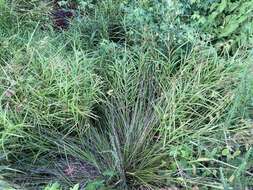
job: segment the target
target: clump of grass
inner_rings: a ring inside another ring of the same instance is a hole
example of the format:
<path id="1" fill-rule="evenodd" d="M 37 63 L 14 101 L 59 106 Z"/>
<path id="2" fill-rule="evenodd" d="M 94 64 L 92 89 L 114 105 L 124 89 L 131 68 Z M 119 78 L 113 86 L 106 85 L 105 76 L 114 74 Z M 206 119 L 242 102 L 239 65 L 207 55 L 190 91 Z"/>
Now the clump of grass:
<path id="1" fill-rule="evenodd" d="M 68 152 L 82 159 L 91 159 L 96 166 L 100 169 L 102 174 L 108 170 L 114 174 L 110 179 L 112 183 L 126 189 L 134 188 L 142 185 L 151 188 L 169 186 L 173 184 L 179 184 L 187 188 L 192 185 L 205 186 L 218 189 L 223 187 L 219 168 L 222 167 L 226 176 L 232 175 L 233 171 L 240 169 L 240 152 L 238 156 L 238 148 L 244 150 L 243 143 L 233 141 L 233 136 L 238 132 L 249 128 L 238 120 L 244 118 L 233 111 L 243 104 L 238 102 L 238 91 L 243 90 L 241 77 L 245 67 L 241 60 L 233 58 L 224 60 L 211 51 L 195 49 L 189 55 L 178 60 L 178 53 L 172 54 L 166 58 L 157 51 L 156 58 L 161 56 L 158 63 L 150 54 L 136 53 L 131 54 L 127 51 L 121 51 L 111 48 L 110 52 L 115 51 L 114 57 L 105 57 L 107 64 L 104 68 L 105 83 L 108 85 L 107 92 L 108 97 L 105 104 L 96 108 L 97 120 L 90 123 L 93 127 L 82 139 L 89 139 L 82 143 L 70 141 L 64 142 Z M 223 154 L 228 150 L 235 157 Z M 248 176 L 252 174 L 246 172 Z M 230 182 L 231 187 L 234 182 Z"/>
<path id="2" fill-rule="evenodd" d="M 175 160 L 171 167 L 175 168 L 179 171 L 178 180 L 186 186 L 189 183 L 210 186 L 214 188 L 219 188 L 219 172 L 216 167 L 224 167 L 226 171 L 232 170 L 233 166 L 227 168 L 225 163 L 218 166 L 221 162 L 213 160 L 221 160 L 223 155 L 222 151 L 227 148 L 234 153 L 240 144 L 230 144 L 230 136 L 236 133 L 234 129 L 243 130 L 244 126 L 237 120 L 243 118 L 238 113 L 230 114 L 241 105 L 247 105 L 242 103 L 237 103 L 239 97 L 238 90 L 244 90 L 238 87 L 244 82 L 241 77 L 247 66 L 247 62 L 237 58 L 224 59 L 209 51 L 193 50 L 189 56 L 179 60 L 180 64 L 175 73 L 173 68 L 176 63 L 164 64 L 159 75 L 162 92 L 161 101 L 158 107 L 158 112 L 160 116 L 163 130 L 160 137 L 164 142 L 164 147 L 168 147 L 168 152 Z M 204 163 L 195 161 L 201 159 L 209 161 Z M 201 182 L 197 178 L 197 176 L 202 176 Z"/>
<path id="3" fill-rule="evenodd" d="M 6 0 L 5 6 L 11 11 L 8 11 L 15 15 L 17 23 L 24 25 L 21 27 L 30 27 L 39 22 L 43 23 L 44 24 L 49 23 L 50 19 L 48 16 L 52 10 L 52 6 L 50 5 L 50 1 L 42 1 L 36 0 L 32 1 L 26 0 L 14 0 L 10 1 Z"/>
<path id="4" fill-rule="evenodd" d="M 112 47 L 108 49 L 112 56 L 98 57 L 95 62 L 100 68 L 95 70 L 103 77 L 105 88 L 106 98 L 103 104 L 98 105 L 96 101 L 99 93 L 100 80 L 93 72 L 94 68 L 88 58 L 78 51 L 74 50 L 75 59 L 61 59 L 61 53 L 51 57 L 49 52 L 39 53 L 37 59 L 31 59 L 28 69 L 21 69 L 24 75 L 17 75 L 13 71 L 2 68 L 8 79 L 11 75 L 18 82 L 22 76 L 26 76 L 28 87 L 34 86 L 32 90 L 22 83 L 15 84 L 11 90 L 8 85 L 2 87 L 2 98 L 3 104 L 2 111 L 4 131 L 2 138 L 3 145 L 11 151 L 16 150 L 20 147 L 18 143 L 23 142 L 22 151 L 34 150 L 28 159 L 17 156 L 29 165 L 30 159 L 41 164 L 45 155 L 55 154 L 55 158 L 61 155 L 73 156 L 83 162 L 87 162 L 94 166 L 107 181 L 108 185 L 112 185 L 126 189 L 144 186 L 150 188 L 170 186 L 172 184 L 179 184 L 187 187 L 193 184 L 215 188 L 221 188 L 223 183 L 220 179 L 219 167 L 223 167 L 223 173 L 230 175 L 237 166 L 229 163 L 223 149 L 228 149 L 231 153 L 242 145 L 238 142 L 233 144 L 231 137 L 235 135 L 237 131 L 248 129 L 230 112 L 243 104 L 234 104 L 238 87 L 241 81 L 240 74 L 243 70 L 241 60 L 233 58 L 225 60 L 210 51 L 195 49 L 186 57 L 178 58 L 178 53 L 173 53 L 168 57 L 157 51 L 151 53 L 135 52 L 121 49 L 117 50 Z M 21 110 L 11 111 L 9 107 L 19 105 L 25 94 L 32 95 L 29 102 Z M 93 107 L 95 116 L 88 111 Z M 2 84 L 9 84 L 4 77 Z M 71 179 L 75 182 L 68 181 L 71 185 L 79 180 Z M 66 105 L 70 105 L 72 109 L 64 109 Z M 55 173 L 56 179 L 63 179 Z M 49 109 L 52 104 L 55 109 Z M 41 109 L 44 113 L 40 114 Z"/>
<path id="5" fill-rule="evenodd" d="M 57 48 L 46 41 L 46 38 L 31 45 L 27 44 L 27 48 L 23 51 L 15 55 L 12 59 L 6 60 L 4 65 L 1 65 L 1 84 L 0 88 L 1 96 L 1 141 L 3 149 L 8 148 L 4 146 L 8 143 L 9 137 L 27 137 L 28 142 L 34 130 L 38 132 L 42 128 L 54 131 L 61 131 L 63 135 L 80 130 L 79 125 L 85 122 L 88 117 L 94 117 L 91 111 L 94 104 L 99 101 L 101 81 L 99 77 L 93 72 L 94 66 L 91 59 L 87 58 L 81 50 L 76 50 L 69 54 L 65 54 L 65 52 L 61 51 L 61 47 Z M 17 143 L 17 147 L 22 147 L 26 149 L 26 145 Z M 11 146 L 15 147 L 15 143 Z"/>
<path id="6" fill-rule="evenodd" d="M 14 169 L 4 174 L 7 179 L 25 186 L 37 188 L 51 181 L 58 181 L 67 187 L 80 183 L 83 187 L 89 180 L 98 180 L 104 185 L 121 189 L 137 189 L 141 187 L 149 189 L 165 188 L 174 185 L 189 188 L 196 185 L 202 188 L 222 189 L 232 187 L 241 177 L 247 181 L 247 176 L 253 176 L 249 170 L 252 144 L 242 139 L 249 139 L 252 124 L 248 106 L 252 93 L 247 84 L 251 80 L 246 72 L 249 60 L 240 54 L 233 57 L 219 57 L 216 51 L 203 42 L 189 45 L 185 43 L 176 49 L 173 45 L 177 43 L 169 38 L 164 24 L 173 20 L 157 19 L 160 13 L 158 8 L 164 4 L 155 5 L 149 1 L 142 1 L 138 3 L 121 3 L 108 0 L 85 5 L 86 15 L 80 9 L 80 17 L 73 21 L 69 31 L 55 31 L 41 27 L 44 23 L 35 15 L 43 15 L 44 11 L 34 11 L 36 7 L 27 1 L 23 5 L 26 12 L 21 14 L 17 9 L 12 12 L 6 8 L 7 19 L 1 19 L 0 23 L 5 23 L 0 36 L 4 48 L 0 50 L 0 141 L 1 145 L 0 153 L 5 155 L 3 165 L 7 165 Z M 23 27 L 9 26 L 7 22 L 16 20 L 23 23 Z M 136 22 L 130 23 L 137 13 L 143 15 Z M 116 41 L 117 32 L 121 33 L 123 40 Z M 118 26 L 120 31 L 111 31 L 111 27 Z M 169 9 L 161 9 L 167 14 Z M 83 167 L 88 171 L 79 171 Z M 135 9 L 133 5 L 141 6 Z M 91 14 L 93 9 L 96 14 Z"/>

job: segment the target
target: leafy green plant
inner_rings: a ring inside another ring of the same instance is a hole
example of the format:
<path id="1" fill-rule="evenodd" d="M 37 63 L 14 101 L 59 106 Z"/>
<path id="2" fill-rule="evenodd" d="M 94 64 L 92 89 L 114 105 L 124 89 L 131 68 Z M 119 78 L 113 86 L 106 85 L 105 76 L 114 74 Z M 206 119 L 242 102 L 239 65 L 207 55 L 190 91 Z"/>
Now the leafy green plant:
<path id="1" fill-rule="evenodd" d="M 60 185 L 58 183 L 53 183 L 52 185 L 48 185 L 47 188 L 46 186 L 44 190 L 61 190 Z"/>
<path id="2" fill-rule="evenodd" d="M 219 1 L 202 1 L 204 2 L 194 1 L 188 2 L 191 8 L 186 8 L 191 16 L 189 20 L 189 24 L 196 24 L 200 29 L 209 34 L 213 42 L 218 48 L 222 48 L 226 51 L 231 51 L 235 52 L 237 48 L 243 45 L 249 48 L 253 47 L 252 46 L 252 29 L 251 31 L 253 21 L 251 16 L 253 8 L 252 6 L 253 2 L 250 0 L 237 1 L 227 0 L 223 0 Z"/>

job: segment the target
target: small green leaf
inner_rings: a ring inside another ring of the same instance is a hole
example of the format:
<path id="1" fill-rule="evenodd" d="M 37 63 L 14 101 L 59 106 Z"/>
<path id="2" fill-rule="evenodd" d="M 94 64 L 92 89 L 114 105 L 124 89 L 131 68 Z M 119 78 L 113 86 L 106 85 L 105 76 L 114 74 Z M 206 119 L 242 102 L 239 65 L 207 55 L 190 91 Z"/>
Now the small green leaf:
<path id="1" fill-rule="evenodd" d="M 102 180 L 98 180 L 96 181 L 95 181 L 88 183 L 86 187 L 85 186 L 85 190 L 96 190 L 100 189 L 104 187 L 104 181 Z"/>
<path id="2" fill-rule="evenodd" d="M 79 190 L 79 184 L 76 184 L 73 188 L 69 189 L 72 190 Z"/>
<path id="3" fill-rule="evenodd" d="M 230 153 L 228 149 L 223 149 L 222 154 L 224 156 L 228 156 Z"/>
<path id="4" fill-rule="evenodd" d="M 233 157 L 236 157 L 240 155 L 241 153 L 241 151 L 240 150 L 236 150 L 233 155 Z"/>
<path id="5" fill-rule="evenodd" d="M 57 183 L 54 183 L 50 185 L 49 185 L 43 190 L 61 190 L 61 188 L 59 184 L 60 183 L 55 182 Z"/>

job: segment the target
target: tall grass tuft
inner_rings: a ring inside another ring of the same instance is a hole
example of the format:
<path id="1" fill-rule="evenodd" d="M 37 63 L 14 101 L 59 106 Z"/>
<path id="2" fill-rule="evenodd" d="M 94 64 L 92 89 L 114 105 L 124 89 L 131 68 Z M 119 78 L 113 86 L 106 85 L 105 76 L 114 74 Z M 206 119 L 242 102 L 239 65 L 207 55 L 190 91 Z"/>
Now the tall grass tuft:
<path id="1" fill-rule="evenodd" d="M 173 19 L 176 12 L 169 14 L 173 7 L 166 1 L 159 3 L 151 1 L 88 1 L 80 4 L 68 30 L 64 31 L 54 30 L 50 25 L 50 17 L 51 5 L 43 2 L 22 0 L 20 5 L 15 1 L 6 1 L 5 5 L 1 5 L 0 32 L 0 156 L 1 162 L 0 177 L 12 183 L 32 189 L 40 189 L 50 182 L 58 182 L 66 189 L 78 184 L 83 188 L 97 184 L 104 187 L 123 189 L 167 189 L 174 186 L 187 189 L 196 188 L 202 189 L 246 188 L 252 177 L 252 97 L 251 57 L 247 57 L 239 51 L 233 56 L 220 57 L 215 48 L 197 38 L 195 43 L 185 40 L 184 32 L 175 32 L 180 28 Z M 183 43 L 179 46 L 177 39 L 181 34 Z M 246 184 L 237 186 L 238 181 Z M 168 15 L 162 19 L 161 15 Z"/>
<path id="2" fill-rule="evenodd" d="M 61 42 L 53 45 L 50 41 L 47 41 L 47 37 L 42 35 L 37 35 L 36 30 L 34 33 L 30 38 L 30 44 L 26 44 L 25 48 L 15 54 L 9 59 L 4 59 L 0 69 L 1 76 L 0 93 L 1 108 L 0 109 L 0 135 L 1 149 L 9 158 L 22 159 L 29 155 L 30 162 L 37 160 L 41 155 L 50 154 L 50 145 L 46 138 L 42 138 L 45 131 L 54 134 L 60 132 L 62 138 L 66 135 L 75 135 L 81 130 L 86 130 L 79 127 L 86 124 L 88 117 L 95 117 L 92 111 L 94 104 L 100 101 L 101 91 L 100 89 L 102 84 L 100 77 L 94 73 L 94 67 L 92 58 L 88 58 L 81 50 L 76 49 L 68 53 L 62 50 L 65 45 Z M 56 147 L 52 148 L 57 150 L 57 146 L 51 144 Z"/>
<path id="3" fill-rule="evenodd" d="M 105 56 L 100 64 L 103 69 L 99 72 L 104 76 L 107 95 L 106 101 L 95 108 L 95 112 L 98 117 L 90 122 L 91 128 L 84 134 L 82 143 L 70 141 L 64 142 L 68 152 L 75 155 L 81 159 L 89 159 L 100 171 L 103 176 L 111 172 L 109 183 L 122 188 L 129 189 L 144 186 L 148 188 L 163 187 L 179 184 L 187 188 L 194 184 L 200 186 L 204 186 L 217 189 L 222 188 L 223 183 L 221 174 L 231 175 L 235 169 L 239 170 L 241 163 L 239 150 L 245 149 L 244 144 L 234 139 L 238 132 L 250 129 L 242 122 L 244 116 L 234 111 L 244 104 L 238 103 L 239 99 L 238 91 L 244 90 L 242 77 L 244 76 L 246 60 L 220 58 L 213 51 L 206 49 L 195 49 L 186 57 L 178 58 L 178 53 L 172 53 L 166 58 L 160 51 L 152 54 L 139 54 L 113 48 L 109 51 L 116 51 L 115 57 Z M 224 168 L 221 173 L 219 167 Z M 154 59 L 154 55 L 160 60 Z"/>

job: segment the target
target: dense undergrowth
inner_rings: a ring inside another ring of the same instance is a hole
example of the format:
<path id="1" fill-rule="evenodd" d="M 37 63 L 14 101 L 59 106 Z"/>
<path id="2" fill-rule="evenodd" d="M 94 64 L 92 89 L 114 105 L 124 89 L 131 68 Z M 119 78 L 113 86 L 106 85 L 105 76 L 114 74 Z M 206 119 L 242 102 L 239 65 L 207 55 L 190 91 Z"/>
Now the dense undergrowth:
<path id="1" fill-rule="evenodd" d="M 117 189 L 248 189 L 253 188 L 252 111 L 253 104 L 252 99 L 253 90 L 251 41 L 252 33 L 248 27 L 252 23 L 250 1 L 215 1 L 202 4 L 198 1 L 133 1 L 129 0 L 79 1 L 6 1 L 0 0 L 0 145 L 0 189 L 42 189 L 51 190 L 70 189 L 74 190 Z M 225 17 L 231 18 L 235 14 L 240 20 L 231 26 L 227 22 L 222 24 L 221 19 Z M 210 6 L 205 15 L 199 15 L 196 11 L 205 9 Z M 231 46 L 224 48 L 228 40 Z M 235 9 L 230 9 L 233 4 Z"/>

